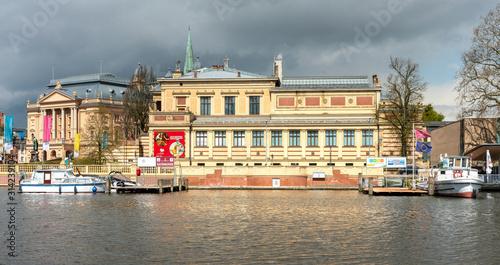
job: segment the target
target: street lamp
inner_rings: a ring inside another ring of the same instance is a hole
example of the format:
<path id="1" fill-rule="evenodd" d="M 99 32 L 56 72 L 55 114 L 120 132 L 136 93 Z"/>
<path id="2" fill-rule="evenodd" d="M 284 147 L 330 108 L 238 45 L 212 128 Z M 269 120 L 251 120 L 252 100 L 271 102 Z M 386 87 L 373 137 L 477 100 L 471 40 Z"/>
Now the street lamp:
<path id="1" fill-rule="evenodd" d="M 137 162 L 137 123 L 135 120 L 134 124 L 135 122 L 135 132 L 134 136 L 135 140 L 135 150 L 134 155 Z"/>

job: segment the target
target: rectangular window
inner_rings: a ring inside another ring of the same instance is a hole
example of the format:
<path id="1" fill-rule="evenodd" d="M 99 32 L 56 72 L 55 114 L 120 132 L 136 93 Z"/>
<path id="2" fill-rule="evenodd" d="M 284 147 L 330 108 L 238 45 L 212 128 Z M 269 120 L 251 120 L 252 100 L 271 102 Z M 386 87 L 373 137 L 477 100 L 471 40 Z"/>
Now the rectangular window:
<path id="1" fill-rule="evenodd" d="M 362 133 L 362 145 L 365 146 L 373 146 L 373 130 L 363 130 Z"/>
<path id="2" fill-rule="evenodd" d="M 235 131 L 234 134 L 234 138 L 233 136 L 234 142 L 234 146 L 236 147 L 240 147 L 245 146 L 245 132 L 243 131 Z"/>
<path id="3" fill-rule="evenodd" d="M 326 146 L 336 146 L 337 144 L 337 140 L 336 131 L 326 131 L 326 142 L 325 140 Z"/>
<path id="4" fill-rule="evenodd" d="M 318 131 L 308 131 L 307 134 L 307 146 L 318 146 Z"/>
<path id="5" fill-rule="evenodd" d="M 235 97 L 233 96 L 227 96 L 229 97 L 225 97 L 225 114 L 228 115 L 235 115 Z"/>
<path id="6" fill-rule="evenodd" d="M 355 144 L 355 131 L 353 130 L 347 130 L 345 131 L 344 132 L 344 146 L 354 146 Z"/>
<path id="7" fill-rule="evenodd" d="M 253 131 L 253 146 L 264 146 L 264 132 L 262 131 Z"/>
<path id="8" fill-rule="evenodd" d="M 282 131 L 272 131 L 271 134 L 271 146 L 282 146 Z"/>
<path id="9" fill-rule="evenodd" d="M 226 146 L 226 132 L 224 131 L 216 131 L 215 134 L 215 145 L 213 146 L 221 147 Z"/>
<path id="10" fill-rule="evenodd" d="M 206 147 L 207 145 L 207 133 L 206 131 L 202 132 L 204 131 L 200 132 L 196 132 L 196 146 L 201 147 Z"/>
<path id="11" fill-rule="evenodd" d="M 211 115 L 211 98 L 209 97 L 201 97 L 200 100 L 200 115 Z"/>
<path id="12" fill-rule="evenodd" d="M 289 134 L 289 146 L 300 146 L 300 131 L 290 131 Z"/>
<path id="13" fill-rule="evenodd" d="M 256 96 L 251 96 L 249 102 L 250 107 L 249 114 L 252 115 L 256 115 L 260 114 L 260 97 Z"/>

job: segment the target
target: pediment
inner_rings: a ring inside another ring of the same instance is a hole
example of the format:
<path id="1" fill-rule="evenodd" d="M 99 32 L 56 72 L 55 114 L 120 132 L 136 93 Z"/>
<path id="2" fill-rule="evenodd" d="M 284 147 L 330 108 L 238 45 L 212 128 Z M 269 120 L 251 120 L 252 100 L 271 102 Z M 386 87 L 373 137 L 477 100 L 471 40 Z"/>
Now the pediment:
<path id="1" fill-rule="evenodd" d="M 49 104 L 65 102 L 70 101 L 75 101 L 75 98 L 69 96 L 56 90 L 52 92 L 37 103 L 42 104 Z"/>

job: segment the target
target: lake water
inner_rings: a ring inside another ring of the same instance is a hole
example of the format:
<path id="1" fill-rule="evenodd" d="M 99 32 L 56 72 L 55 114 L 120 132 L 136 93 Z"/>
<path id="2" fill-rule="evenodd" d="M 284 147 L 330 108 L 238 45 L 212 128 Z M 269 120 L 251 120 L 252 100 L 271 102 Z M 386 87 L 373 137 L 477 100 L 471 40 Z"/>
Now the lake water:
<path id="1" fill-rule="evenodd" d="M 232 190 L 192 190 L 161 195 L 153 194 L 16 194 L 15 216 L 16 228 L 15 240 L 17 257 L 9 257 L 9 210 L 12 205 L 7 205 L 7 188 L 1 188 L 2 208 L 0 212 L 0 227 L 3 245 L 0 249 L 0 264 L 9 264 L 239 264 L 344 264 L 357 263 L 382 264 L 500 264 L 500 193 L 481 192 L 477 199 L 465 199 L 423 196 L 419 197 L 371 197 L 354 191 Z"/>

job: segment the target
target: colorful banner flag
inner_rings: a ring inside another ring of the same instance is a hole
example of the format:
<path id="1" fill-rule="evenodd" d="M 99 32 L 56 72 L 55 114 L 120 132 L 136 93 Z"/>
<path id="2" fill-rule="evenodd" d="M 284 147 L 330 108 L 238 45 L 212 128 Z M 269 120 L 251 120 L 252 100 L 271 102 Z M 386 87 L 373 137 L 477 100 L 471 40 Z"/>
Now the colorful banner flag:
<path id="1" fill-rule="evenodd" d="M 103 134 L 103 145 L 102 149 L 103 151 L 107 149 L 108 145 L 108 136 L 107 134 Z"/>
<path id="2" fill-rule="evenodd" d="M 79 151 L 80 143 L 80 134 L 75 134 L 75 140 L 74 147 L 74 151 L 77 151 L 75 152 Z"/>
<path id="3" fill-rule="evenodd" d="M 4 134 L 5 138 L 5 143 L 4 150 L 9 151 L 9 150 L 13 150 L 13 116 L 5 116 Z"/>
<path id="4" fill-rule="evenodd" d="M 491 174 L 492 173 L 492 169 L 493 167 L 491 158 L 489 150 L 487 150 L 486 157 L 486 166 L 487 164 L 486 170 L 487 174 Z"/>
<path id="5" fill-rule="evenodd" d="M 52 120 L 52 116 L 44 116 L 44 129 L 43 138 L 43 142 L 50 142 L 51 136 L 51 130 Z"/>
<path id="6" fill-rule="evenodd" d="M 426 144 L 422 142 L 417 141 L 416 147 L 415 151 L 431 154 L 431 152 L 432 146 L 428 144 Z"/>
<path id="7" fill-rule="evenodd" d="M 13 142 L 13 116 L 5 116 L 5 124 L 4 128 L 5 142 Z"/>
<path id="8" fill-rule="evenodd" d="M 426 130 L 419 129 L 415 129 L 415 137 L 418 139 L 427 138 L 425 137 L 430 137 L 429 131 L 428 133 Z"/>

